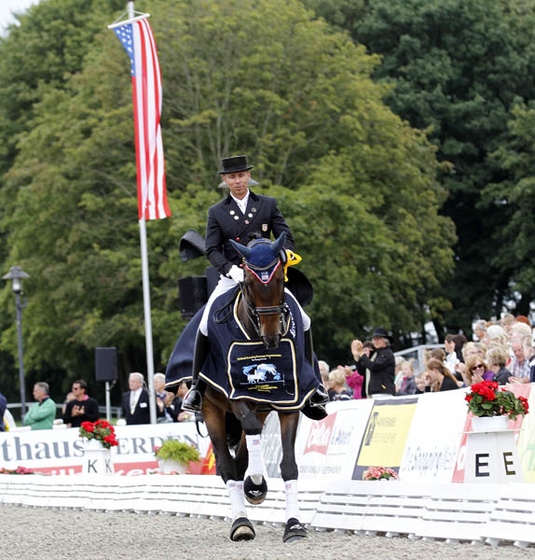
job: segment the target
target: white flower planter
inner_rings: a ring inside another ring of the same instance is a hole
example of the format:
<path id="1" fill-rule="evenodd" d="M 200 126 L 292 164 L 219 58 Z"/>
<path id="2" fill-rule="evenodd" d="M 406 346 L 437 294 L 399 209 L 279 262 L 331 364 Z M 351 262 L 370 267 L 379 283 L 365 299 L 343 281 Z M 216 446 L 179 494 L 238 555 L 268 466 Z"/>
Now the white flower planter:
<path id="1" fill-rule="evenodd" d="M 472 432 L 491 432 L 504 431 L 508 429 L 509 425 L 509 417 L 501 415 L 503 416 L 481 417 L 472 417 Z"/>
<path id="2" fill-rule="evenodd" d="M 171 459 L 158 459 L 159 468 L 162 473 L 167 474 L 175 473 L 178 474 L 186 474 L 188 470 L 189 464 L 180 463 L 175 461 Z"/>
<path id="3" fill-rule="evenodd" d="M 102 475 L 107 475 L 114 474 L 114 471 L 111 454 L 111 450 L 104 447 L 99 441 L 93 439 L 91 440 L 84 440 L 84 458 L 82 472 L 83 474 Z"/>

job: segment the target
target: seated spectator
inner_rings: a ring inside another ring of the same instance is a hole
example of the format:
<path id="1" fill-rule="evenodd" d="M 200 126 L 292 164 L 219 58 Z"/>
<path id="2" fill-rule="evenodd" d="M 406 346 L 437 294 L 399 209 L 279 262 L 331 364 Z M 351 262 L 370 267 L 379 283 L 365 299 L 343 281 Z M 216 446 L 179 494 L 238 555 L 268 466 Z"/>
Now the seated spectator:
<path id="1" fill-rule="evenodd" d="M 504 330 L 500 325 L 492 325 L 488 327 L 487 331 L 488 347 L 495 346 L 499 345 L 500 346 L 507 348 L 509 344 L 509 338 L 507 334 Z"/>
<path id="2" fill-rule="evenodd" d="M 494 379 L 494 372 L 488 368 L 484 360 L 477 356 L 470 356 L 466 363 L 466 371 L 464 381 L 465 385 L 468 386 L 485 381 Z"/>
<path id="3" fill-rule="evenodd" d="M 442 362 L 433 358 L 426 363 L 426 372 L 429 383 L 429 392 L 436 392 L 457 389 L 459 388 L 457 380 L 455 378 Z"/>
<path id="4" fill-rule="evenodd" d="M 499 323 L 507 334 L 510 335 L 511 331 L 512 324 L 515 322 L 515 318 L 512 314 L 508 313 L 503 313 L 499 322 Z"/>
<path id="5" fill-rule="evenodd" d="M 487 325 L 486 321 L 481 319 L 476 322 L 474 326 L 474 334 L 476 337 L 478 342 L 485 344 L 487 344 Z"/>
<path id="6" fill-rule="evenodd" d="M 406 360 L 401 366 L 401 372 L 402 378 L 400 386 L 397 392 L 398 397 L 399 396 L 411 395 L 415 394 L 417 388 L 413 374 L 413 367 L 411 363 Z"/>
<path id="7" fill-rule="evenodd" d="M 458 364 L 457 368 L 457 372 L 460 373 L 461 377 L 460 381 L 464 382 L 466 385 L 466 381 L 469 377 L 469 373 L 466 366 L 466 363 L 470 357 L 477 356 L 484 361 L 486 355 L 487 349 L 486 345 L 478 342 L 467 342 L 464 346 L 462 351 L 463 359 L 462 363 Z M 457 378 L 460 376 L 456 376 Z"/>
<path id="8" fill-rule="evenodd" d="M 494 374 L 493 381 L 494 381 L 501 385 L 507 384 L 510 377 L 511 377 L 511 373 L 505 366 L 509 358 L 509 354 L 506 348 L 498 345 L 494 346 L 491 345 L 487 351 L 486 360 L 488 367 Z"/>
<path id="9" fill-rule="evenodd" d="M 25 415 L 23 421 L 25 425 L 30 426 L 32 430 L 52 429 L 56 413 L 56 406 L 54 401 L 49 396 L 49 385 L 44 382 L 39 382 L 34 385 L 33 391 L 33 395 L 36 401 L 31 407 Z"/>
<path id="10" fill-rule="evenodd" d="M 343 372 L 337 369 L 336 370 L 332 370 L 329 374 L 328 391 L 329 397 L 331 401 L 347 400 L 351 400 L 353 397 L 352 391 L 346 386 L 346 378 Z"/>
<path id="11" fill-rule="evenodd" d="M 525 348 L 527 345 L 531 345 L 531 331 L 529 335 L 522 334 L 521 330 L 516 332 L 512 331 L 510 346 L 514 356 L 510 361 L 507 366 L 512 375 L 509 379 L 509 383 L 530 383 L 530 368 L 529 359 L 525 353 Z M 519 325 L 527 326 L 523 323 L 516 323 L 512 326 Z"/>
<path id="12" fill-rule="evenodd" d="M 327 387 L 330 368 L 329 369 L 329 364 L 323 360 L 319 360 L 318 365 L 323 384 L 326 388 Z"/>
<path id="13" fill-rule="evenodd" d="M 165 389 L 165 375 L 162 373 L 155 373 L 153 377 L 153 385 L 156 401 L 156 409 L 157 423 L 170 423 L 174 421 L 166 403 L 170 403 L 173 399 L 169 397 Z"/>

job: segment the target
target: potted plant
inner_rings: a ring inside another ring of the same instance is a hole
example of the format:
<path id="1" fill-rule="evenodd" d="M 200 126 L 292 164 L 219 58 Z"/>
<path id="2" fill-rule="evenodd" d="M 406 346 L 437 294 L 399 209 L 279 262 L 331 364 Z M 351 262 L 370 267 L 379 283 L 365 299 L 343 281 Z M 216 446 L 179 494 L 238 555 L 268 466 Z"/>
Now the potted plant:
<path id="1" fill-rule="evenodd" d="M 167 473 L 186 474 L 190 462 L 199 462 L 201 458 L 198 449 L 193 445 L 172 438 L 168 438 L 163 442 L 161 446 L 154 448 L 154 453 L 158 461 L 162 472 Z"/>
<path id="2" fill-rule="evenodd" d="M 396 471 L 390 468 L 384 467 L 369 467 L 363 474 L 363 480 L 369 481 L 374 480 L 398 480 L 398 475 Z"/>
<path id="3" fill-rule="evenodd" d="M 98 420 L 94 422 L 84 421 L 79 428 L 79 436 L 89 441 L 93 440 L 99 442 L 104 448 L 109 449 L 114 446 L 120 445 L 116 438 L 114 427 L 105 420 Z"/>
<path id="4" fill-rule="evenodd" d="M 483 381 L 483 382 L 472 385 L 469 392 L 465 397 L 468 408 L 476 418 L 472 418 L 472 425 L 475 430 L 503 429 L 507 429 L 509 419 L 515 420 L 519 416 L 525 416 L 529 411 L 529 407 L 527 399 L 521 395 L 517 397 L 514 393 L 499 386 L 497 382 L 491 381 Z"/>
<path id="5" fill-rule="evenodd" d="M 114 470 L 112 462 L 111 448 L 119 445 L 113 426 L 105 420 L 98 420 L 94 422 L 86 421 L 82 423 L 79 429 L 79 435 L 85 442 L 83 474 L 114 474 Z"/>

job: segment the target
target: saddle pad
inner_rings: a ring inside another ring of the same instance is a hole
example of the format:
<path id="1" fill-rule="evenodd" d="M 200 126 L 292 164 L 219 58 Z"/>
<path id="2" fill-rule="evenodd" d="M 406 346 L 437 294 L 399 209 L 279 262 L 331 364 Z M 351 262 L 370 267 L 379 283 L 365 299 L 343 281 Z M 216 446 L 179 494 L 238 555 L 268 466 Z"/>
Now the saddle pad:
<path id="1" fill-rule="evenodd" d="M 299 399 L 299 389 L 297 373 L 297 360 L 294 343 L 291 339 L 283 338 L 278 348 L 267 350 L 262 342 L 236 341 L 229 346 L 227 357 L 227 373 L 231 399 L 245 398 L 259 402 L 265 402 L 288 405 L 295 404 Z"/>

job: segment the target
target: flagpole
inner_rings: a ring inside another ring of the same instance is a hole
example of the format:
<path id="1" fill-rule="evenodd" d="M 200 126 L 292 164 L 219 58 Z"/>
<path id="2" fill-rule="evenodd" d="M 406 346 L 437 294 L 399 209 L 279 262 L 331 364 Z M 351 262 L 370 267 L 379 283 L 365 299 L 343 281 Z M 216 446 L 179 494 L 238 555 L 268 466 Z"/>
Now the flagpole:
<path id="1" fill-rule="evenodd" d="M 149 285 L 148 258 L 147 247 L 146 221 L 144 213 L 139 221 L 140 235 L 140 244 L 142 271 L 143 301 L 144 305 L 145 340 L 146 346 L 147 378 L 149 397 L 150 423 L 156 425 L 156 401 L 153 384 L 154 374 L 153 344 L 152 335 L 151 309 Z M 134 19 L 134 0 L 129 0 L 127 4 L 127 10 L 129 19 Z"/>

